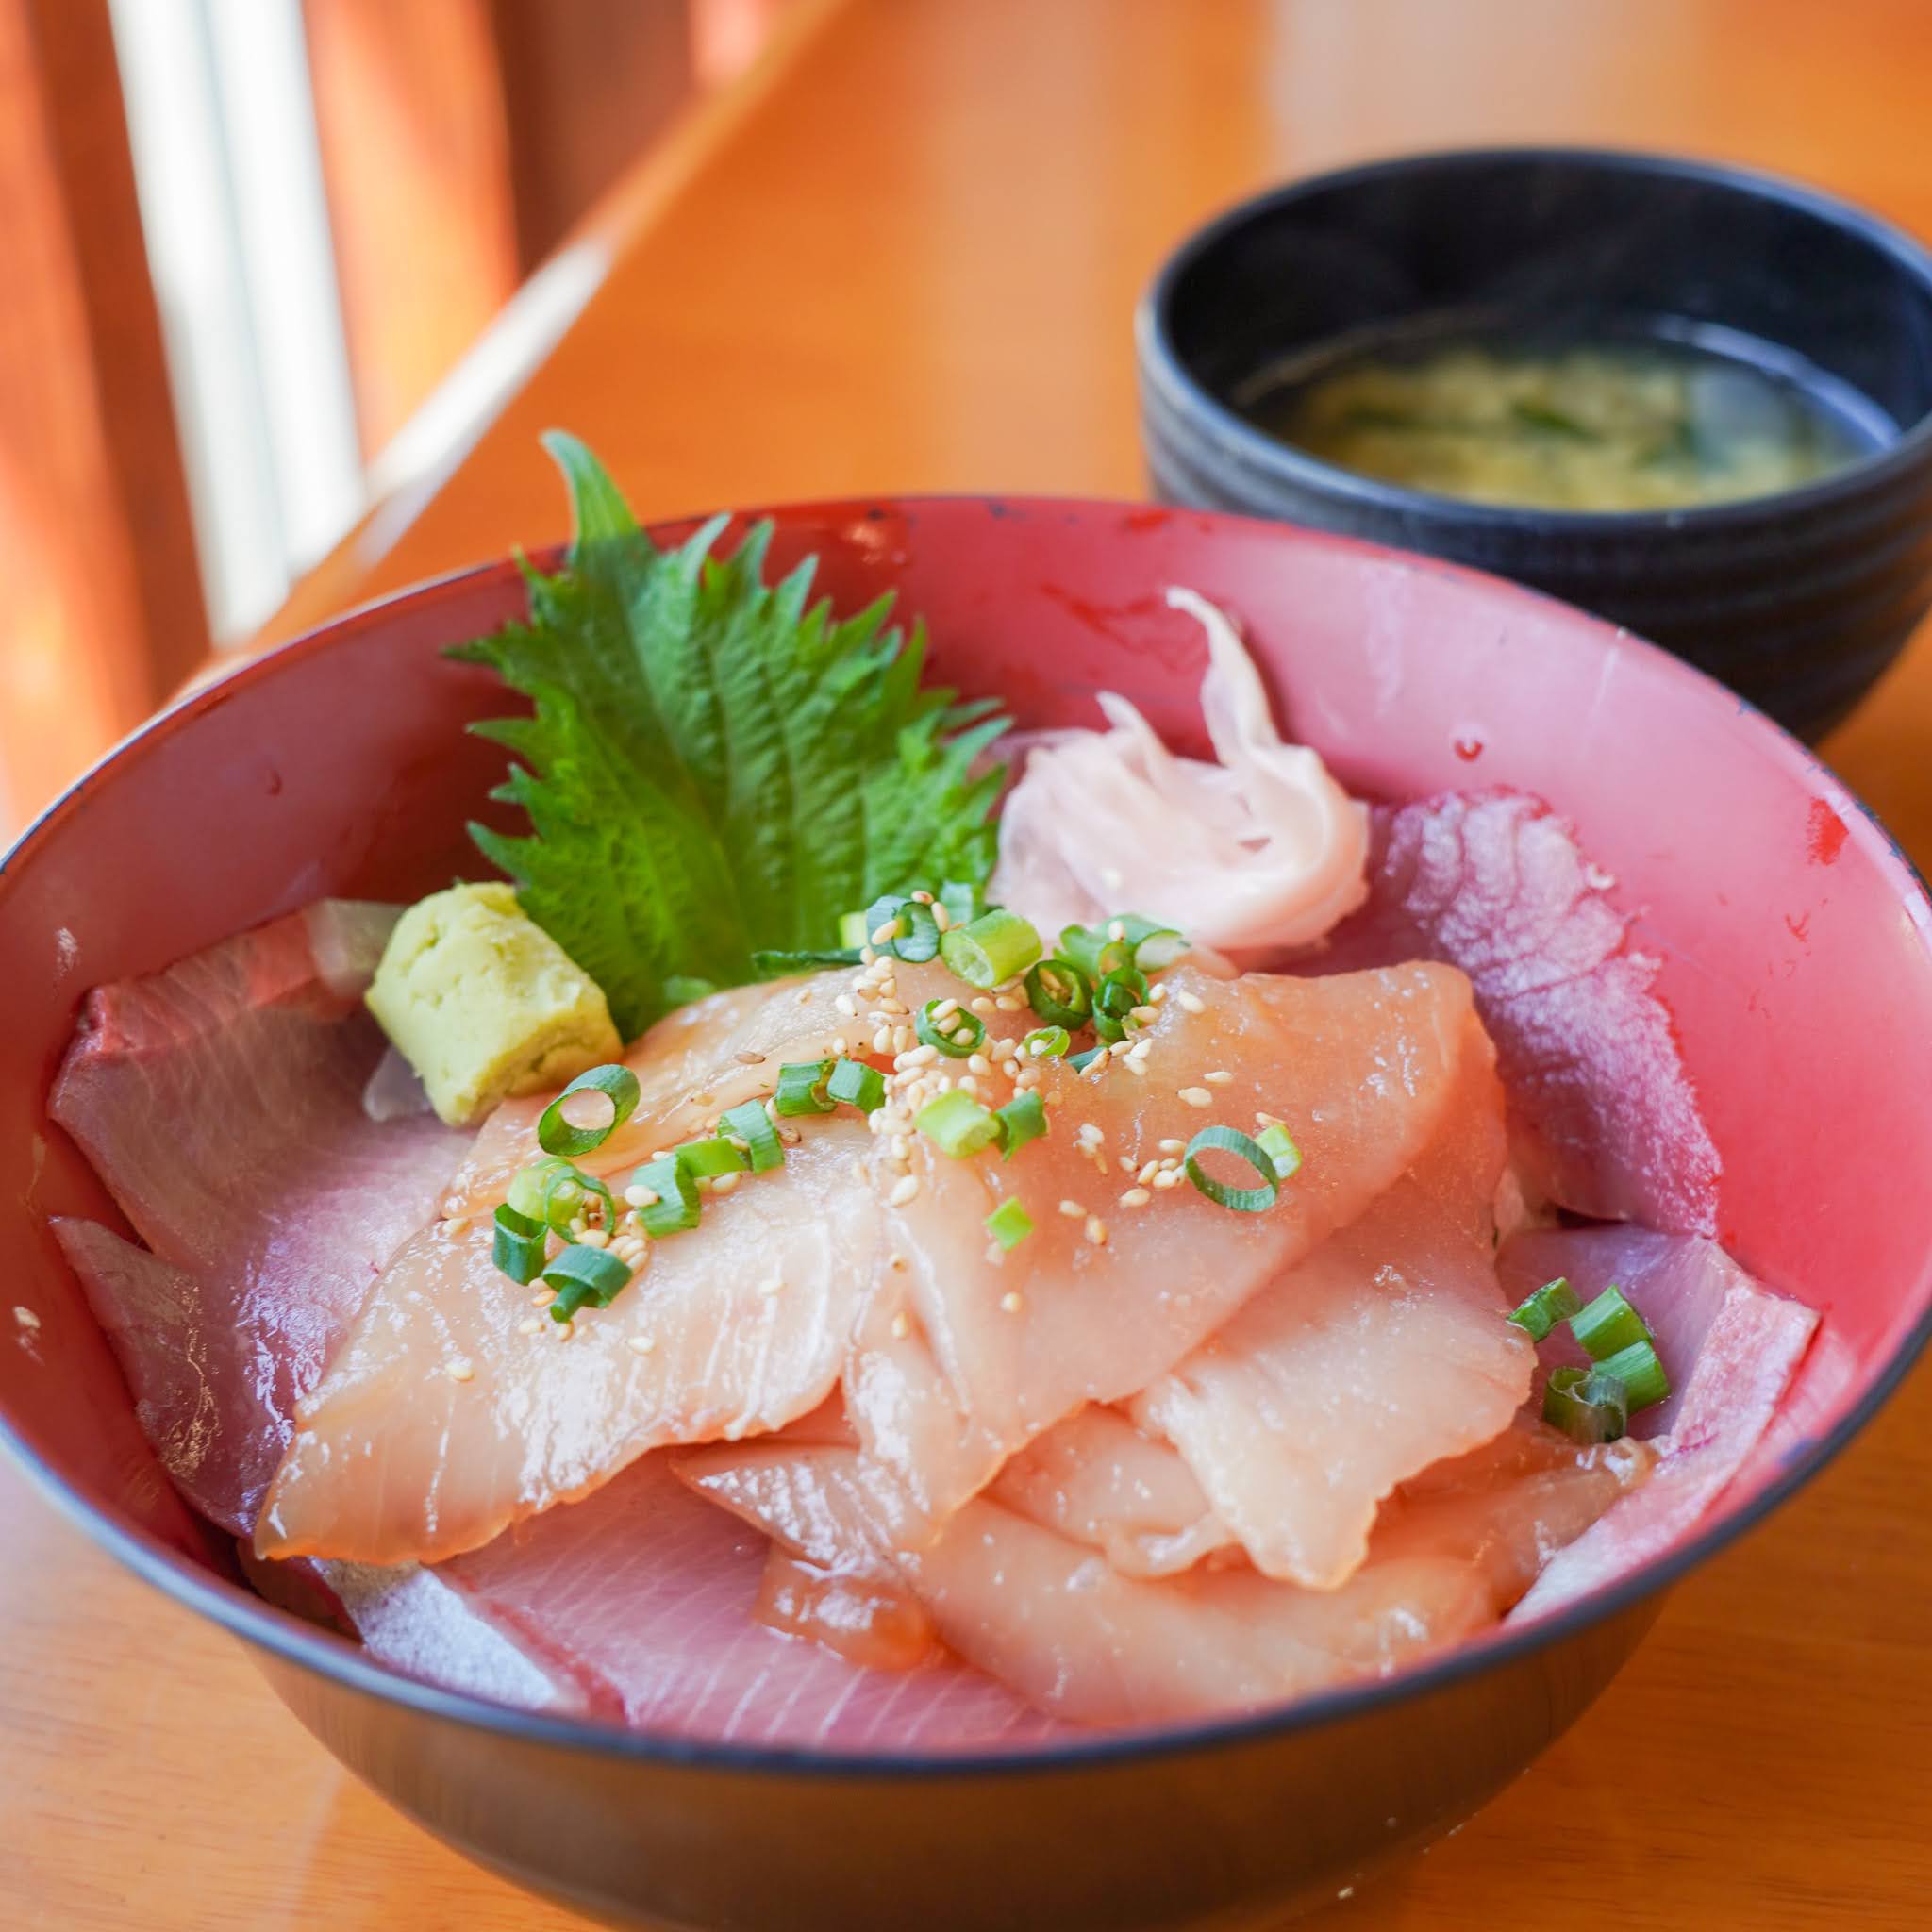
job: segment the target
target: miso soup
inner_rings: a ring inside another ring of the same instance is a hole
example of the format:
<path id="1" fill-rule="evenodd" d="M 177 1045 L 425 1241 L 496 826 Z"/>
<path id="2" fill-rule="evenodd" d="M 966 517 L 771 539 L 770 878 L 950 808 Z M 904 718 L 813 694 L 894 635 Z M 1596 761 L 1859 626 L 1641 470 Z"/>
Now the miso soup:
<path id="1" fill-rule="evenodd" d="M 1781 371 L 1689 341 L 1632 335 L 1564 340 L 1488 333 L 1366 345 L 1291 380 L 1277 373 L 1245 407 L 1250 419 L 1274 436 L 1342 469 L 1411 489 L 1478 503 L 1574 511 L 1647 510 L 1707 505 L 1785 491 L 1829 475 L 1886 440 L 1879 413 L 1852 391 L 1831 400 Z"/>

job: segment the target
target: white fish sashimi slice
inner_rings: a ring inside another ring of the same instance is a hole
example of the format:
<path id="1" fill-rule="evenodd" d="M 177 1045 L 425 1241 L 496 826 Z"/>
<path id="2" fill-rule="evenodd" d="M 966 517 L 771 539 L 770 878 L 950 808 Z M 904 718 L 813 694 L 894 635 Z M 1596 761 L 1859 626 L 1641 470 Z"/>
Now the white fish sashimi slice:
<path id="1" fill-rule="evenodd" d="M 964 1507 L 936 1543 L 913 1552 L 894 1547 L 894 1504 L 877 1471 L 853 1451 L 764 1443 L 708 1448 L 675 1458 L 682 1478 L 825 1570 L 894 1570 L 924 1605 L 952 1649 L 1052 1713 L 1090 1724 L 1151 1723 L 1260 1707 L 1353 1677 L 1386 1673 L 1491 1624 L 1526 1582 L 1545 1545 L 1563 1540 L 1616 1497 L 1627 1478 L 1576 1460 L 1520 1478 L 1507 1473 L 1481 1493 L 1460 1487 L 1407 1504 L 1396 1530 L 1343 1589 L 1317 1593 L 1270 1580 L 1245 1568 L 1200 1570 L 1166 1580 L 1123 1576 L 1097 1552 L 985 1497 Z"/>
<path id="2" fill-rule="evenodd" d="M 819 1406 L 836 1385 L 875 1250 L 878 1208 L 860 1164 L 869 1136 L 854 1119 L 813 1123 L 781 1171 L 707 1202 L 701 1226 L 653 1243 L 646 1267 L 608 1308 L 580 1315 L 573 1340 L 561 1342 L 529 1294 L 494 1268 L 489 1222 L 425 1229 L 384 1274 L 325 1379 L 299 1408 L 297 1432 L 275 1478 L 256 1536 L 264 1556 L 318 1555 L 374 1563 L 441 1559 L 489 1542 L 511 1523 L 593 1491 L 651 1447 L 774 1429 Z"/>
<path id="3" fill-rule="evenodd" d="M 1467 980 L 1452 969 L 1423 965 L 1320 979 L 1215 979 L 1184 965 L 1165 977 L 1168 996 L 1142 1035 L 1140 1071 L 1113 1058 L 1098 1075 L 1056 1065 L 1041 1080 L 1052 1130 L 1009 1161 L 947 1159 L 917 1136 L 912 1159 L 918 1192 L 886 1216 L 886 1255 L 844 1381 L 847 1411 L 870 1457 L 900 1478 L 908 1539 L 917 1541 L 986 1484 L 1024 1443 L 1087 1404 L 1122 1401 L 1168 1370 L 1224 1324 L 1260 1286 L 1366 1209 L 1428 1146 L 1450 1102 L 1474 1018 Z M 1233 1213 L 1184 1183 L 1124 1205 L 1139 1171 L 1214 1120 L 1258 1132 L 1257 1113 L 1285 1119 L 1304 1153 L 1303 1167 L 1266 1213 Z M 1004 1200 L 1019 1200 L 1035 1230 L 1008 1255 L 990 1245 L 985 1219 Z"/>
<path id="4" fill-rule="evenodd" d="M 1536 1356 L 1525 1333 L 1511 1324 L 1491 1259 L 1490 1207 L 1506 1160 L 1502 1096 L 1488 1039 L 1472 1029 L 1456 1098 L 1426 1157 L 1361 1216 L 1257 1293 L 1211 1340 L 1138 1396 L 1129 1409 L 1143 1428 L 1174 1441 L 1224 1522 L 1265 1574 L 1321 1590 L 1340 1586 L 1366 1557 L 1378 1505 L 1398 1484 L 1433 1463 L 1476 1446 L 1504 1431 L 1529 1391 Z"/>
<path id="5" fill-rule="evenodd" d="M 1524 1234 L 1507 1244 L 1500 1260 L 1509 1292 L 1523 1293 L 1561 1274 L 1587 1300 L 1615 1281 L 1650 1326 L 1674 1390 L 1669 1401 L 1633 1420 L 1658 1453 L 1656 1472 L 1642 1490 L 1612 1511 L 1553 1561 L 1514 1613 L 1525 1619 L 1546 1614 L 1669 1550 L 1698 1523 L 1768 1443 L 1780 1407 L 1819 1325 L 1816 1311 L 1765 1288 L 1708 1240 L 1615 1226 Z"/>
<path id="6" fill-rule="evenodd" d="M 766 1539 L 675 1481 L 661 1455 L 651 1455 L 583 1502 L 551 1511 L 484 1548 L 439 1567 L 433 1574 L 499 1627 L 517 1633 L 525 1650 L 582 1677 L 594 1706 L 641 1729 L 724 1741 L 947 1751 L 1043 1740 L 1057 1728 L 986 1676 L 946 1658 L 899 1673 L 868 1669 L 770 1629 L 754 1618 L 769 1555 Z"/>
<path id="7" fill-rule="evenodd" d="M 870 1051 L 876 1015 L 890 1024 L 910 1024 L 904 1012 L 888 1015 L 857 995 L 858 969 L 843 969 L 719 992 L 669 1013 L 630 1048 L 624 1060 L 640 1080 L 641 1096 L 631 1119 L 576 1164 L 600 1177 L 625 1174 L 656 1153 L 705 1133 L 724 1111 L 747 1100 L 764 1098 L 775 1091 L 781 1065 Z M 465 1210 L 493 1211 L 519 1168 L 541 1157 L 536 1127 L 553 1095 L 503 1102 L 484 1124 L 449 1191 Z M 962 992 L 960 982 L 937 963 L 896 966 L 893 995 L 899 1007 L 914 1010 L 926 1000 Z"/>
<path id="8" fill-rule="evenodd" d="M 1078 1542 L 1102 1550 L 1115 1571 L 1129 1577 L 1175 1574 L 1233 1543 L 1233 1535 L 1214 1513 L 1199 1483 L 1173 1448 L 1143 1434 L 1116 1409 L 1091 1406 L 1038 1437 L 1006 1465 L 988 1491 L 989 1498 Z"/>

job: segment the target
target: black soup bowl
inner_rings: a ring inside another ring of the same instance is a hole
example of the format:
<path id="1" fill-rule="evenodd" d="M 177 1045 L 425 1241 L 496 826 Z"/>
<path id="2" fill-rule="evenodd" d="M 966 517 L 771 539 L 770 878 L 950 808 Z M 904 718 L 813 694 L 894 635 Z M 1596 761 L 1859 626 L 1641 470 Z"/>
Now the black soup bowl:
<path id="1" fill-rule="evenodd" d="M 1845 714 L 1884 670 L 1932 602 L 1932 253 L 1877 218 L 1812 190 L 1738 168 L 1639 154 L 1530 149 L 1438 153 L 1383 161 L 1299 182 L 1241 204 L 1190 237 L 1160 269 L 1136 320 L 1142 437 L 1155 493 L 1169 502 L 1266 515 L 1437 555 L 1509 576 L 1594 611 L 1687 658 L 1804 736 L 1816 738 Z M 1247 420 L 1240 407 L 1268 372 L 1331 343 L 1377 337 L 1429 319 L 1580 335 L 1641 319 L 1667 335 L 1743 358 L 1815 395 L 1857 400 L 1864 453 L 1817 481 L 1773 494 L 1685 508 L 1610 512 L 1550 511 L 1466 502 L 1355 475 L 1277 440 Z"/>

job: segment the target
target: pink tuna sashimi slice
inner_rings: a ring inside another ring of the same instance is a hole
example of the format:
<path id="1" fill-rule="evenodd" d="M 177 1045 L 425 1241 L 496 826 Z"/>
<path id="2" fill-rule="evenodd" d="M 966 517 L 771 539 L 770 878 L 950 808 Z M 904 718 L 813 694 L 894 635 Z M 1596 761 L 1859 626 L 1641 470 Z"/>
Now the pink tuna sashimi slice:
<path id="1" fill-rule="evenodd" d="M 240 1330 L 262 1400 L 281 1418 L 317 1379 L 340 1334 L 401 1241 L 429 1216 L 464 1144 L 461 1137 L 426 1119 L 376 1124 L 362 1112 L 361 1091 L 384 1046 L 358 1000 L 392 912 L 326 902 L 227 941 L 147 977 L 94 989 L 54 1087 L 49 1111 L 79 1144 L 129 1222 L 155 1253 L 204 1285 L 206 1318 Z"/>
<path id="2" fill-rule="evenodd" d="M 196 1279 L 96 1224 L 61 1218 L 54 1228 L 133 1391 L 140 1424 L 171 1478 L 199 1511 L 241 1537 L 251 1532 L 260 1492 L 280 1454 L 287 1427 L 251 1376 L 256 1356 L 233 1327 L 208 1318 L 206 1294 Z M 432 1572 L 410 1565 L 387 1570 L 325 1563 L 286 1565 L 257 1563 L 244 1549 L 242 1562 L 263 1595 L 311 1619 L 319 1613 L 359 1634 L 371 1654 L 391 1666 L 453 1689 L 534 1707 L 583 1709 L 588 1700 L 574 1679 L 525 1655 Z"/>
<path id="3" fill-rule="evenodd" d="M 1424 957 L 1447 960 L 1471 975 L 1482 1018 L 1495 1042 L 1519 1149 L 1541 1191 L 1577 1212 L 1696 1233 L 1713 1232 L 1720 1158 L 1704 1124 L 1666 1008 L 1653 991 L 1658 963 L 1635 948 L 1631 918 L 1610 901 L 1608 881 L 1581 855 L 1570 827 L 1539 799 L 1501 791 L 1444 794 L 1375 812 L 1369 904 L 1307 961 L 1311 972 Z"/>
<path id="4" fill-rule="evenodd" d="M 1233 1544 L 1232 1534 L 1215 1515 L 1192 1473 L 1170 1446 L 1143 1434 L 1116 1409 L 1091 1406 L 1061 1422 L 1027 1444 L 1006 1465 L 988 1491 L 989 1498 L 1074 1541 L 1104 1551 L 1113 1570 L 1125 1576 L 1156 1576 L 1175 1574 Z"/>
<path id="5" fill-rule="evenodd" d="M 1430 1498 L 1407 1507 L 1400 1532 L 1340 1590 L 1317 1593 L 1263 1578 L 1242 1565 L 1158 1579 L 1122 1576 L 1094 1550 L 984 1496 L 964 1506 L 936 1542 L 913 1552 L 895 1547 L 896 1503 L 877 1468 L 855 1451 L 764 1443 L 706 1448 L 676 1459 L 682 1478 L 828 1572 L 895 1571 L 929 1611 L 942 1638 L 962 1657 L 1055 1715 L 1094 1724 L 1153 1723 L 1260 1707 L 1355 1677 L 1385 1674 L 1490 1624 L 1524 1586 L 1544 1546 L 1578 1530 L 1618 1494 L 1627 1475 L 1599 1460 L 1558 1478 L 1503 1479 L 1490 1490 L 1481 1520 L 1472 1520 L 1473 1498 L 1458 1488 L 1440 1506 L 1457 1513 L 1439 1536 L 1429 1536 Z"/>
<path id="6" fill-rule="evenodd" d="M 654 1454 L 582 1502 L 556 1509 L 433 1573 L 496 1625 L 515 1633 L 532 1657 L 549 1657 L 583 1680 L 594 1705 L 638 1728 L 717 1740 L 856 1749 L 871 1747 L 941 1751 L 1037 1741 L 1057 1728 L 978 1672 L 943 1658 L 908 1671 L 877 1671 L 850 1663 L 819 1646 L 784 1637 L 755 1619 L 769 1551 L 765 1538 L 687 1490 Z"/>
<path id="7" fill-rule="evenodd" d="M 653 1446 L 772 1430 L 818 1407 L 836 1385 L 877 1243 L 877 1203 L 861 1170 L 867 1131 L 851 1117 L 812 1122 L 782 1170 L 707 1203 L 701 1226 L 653 1243 L 644 1269 L 608 1309 L 583 1314 L 566 1344 L 525 1291 L 494 1268 L 490 1222 L 438 1224 L 409 1241 L 384 1274 L 322 1383 L 300 1407 L 297 1430 L 262 1510 L 256 1543 L 264 1556 L 312 1554 L 367 1562 L 434 1561 L 482 1546 L 513 1522 L 589 1493 Z"/>
<path id="8" fill-rule="evenodd" d="M 917 1136 L 911 1158 L 916 1194 L 886 1215 L 886 1254 L 844 1381 L 846 1408 L 868 1453 L 899 1479 L 908 1540 L 918 1540 L 988 1483 L 1017 1449 L 1086 1404 L 1121 1401 L 1166 1371 L 1223 1324 L 1258 1287 L 1357 1216 L 1422 1154 L 1448 1106 L 1474 1017 L 1467 980 L 1451 969 L 1423 964 L 1315 980 L 1254 974 L 1224 982 L 1183 965 L 1164 977 L 1168 996 L 1139 1040 L 1147 1051 L 1139 1068 L 1116 1058 L 1082 1074 L 1057 1062 L 1041 1078 L 1052 1131 L 1010 1162 L 948 1159 Z M 1184 1183 L 1123 1204 L 1136 1172 L 1215 1120 L 1254 1128 L 1257 1110 L 1285 1119 L 1306 1156 L 1302 1169 L 1266 1213 L 1231 1213 Z M 985 1218 L 1003 1200 L 1019 1200 L 1035 1230 L 1008 1255 L 989 1244 Z"/>
<path id="9" fill-rule="evenodd" d="M 1712 1241 L 1622 1226 L 1527 1233 L 1506 1244 L 1500 1263 L 1508 1292 L 1520 1295 L 1561 1274 L 1587 1299 L 1615 1281 L 1651 1326 L 1674 1391 L 1669 1402 L 1634 1419 L 1635 1432 L 1649 1435 L 1659 1456 L 1655 1474 L 1643 1490 L 1610 1513 L 1551 1564 L 1515 1613 L 1522 1618 L 1543 1614 L 1668 1551 L 1731 1485 L 1767 1433 L 1817 1326 L 1816 1311 L 1762 1287 Z"/>
<path id="10" fill-rule="evenodd" d="M 1432 1464 L 1488 1441 L 1506 1429 L 1528 1392 L 1536 1358 L 1526 1335 L 1505 1319 L 1509 1309 L 1492 1266 L 1491 1205 L 1505 1164 L 1502 1096 L 1488 1039 L 1471 1029 L 1456 1097 L 1424 1158 L 1356 1221 L 1256 1294 L 1222 1330 L 1134 1400 L 1130 1411 L 1145 1430 L 1170 1439 L 1257 1567 L 1267 1575 L 1324 1591 L 1343 1583 L 1365 1559 L 1379 1504 L 1398 1484 Z"/>

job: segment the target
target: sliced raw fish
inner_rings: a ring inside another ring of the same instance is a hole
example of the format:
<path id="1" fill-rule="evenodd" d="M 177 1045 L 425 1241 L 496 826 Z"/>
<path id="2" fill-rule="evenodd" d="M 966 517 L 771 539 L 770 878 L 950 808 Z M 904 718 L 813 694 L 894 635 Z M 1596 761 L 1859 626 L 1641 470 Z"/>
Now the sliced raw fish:
<path id="1" fill-rule="evenodd" d="M 1507 1290 L 1519 1297 L 1542 1282 L 1563 1274 L 1585 1299 L 1617 1283 L 1652 1329 L 1674 1392 L 1668 1402 L 1633 1419 L 1633 1433 L 1649 1436 L 1659 1458 L 1645 1489 L 1619 1506 L 1549 1566 L 1515 1613 L 1523 1618 L 1542 1614 L 1670 1550 L 1724 1493 L 1764 1437 L 1817 1328 L 1816 1311 L 1761 1286 L 1712 1241 L 1622 1226 L 1525 1233 L 1506 1245 L 1500 1260 Z M 1558 1329 L 1544 1349 L 1553 1361 L 1577 1354 L 1566 1329 Z"/>
<path id="2" fill-rule="evenodd" d="M 1130 1405 L 1142 1427 L 1174 1442 L 1224 1522 L 1265 1574 L 1321 1590 L 1341 1585 L 1366 1557 L 1379 1503 L 1402 1480 L 1502 1433 L 1528 1392 L 1536 1358 L 1526 1335 L 1513 1324 L 1492 1264 L 1491 1206 L 1504 1164 L 1503 1100 L 1488 1039 L 1472 1028 L 1457 1095 L 1424 1158 L 1357 1219 L 1257 1292 L 1228 1324 Z"/>
<path id="3" fill-rule="evenodd" d="M 50 1097 L 50 1113 L 79 1144 L 128 1221 L 156 1255 L 203 1284 L 207 1320 L 237 1328 L 246 1343 L 245 1374 L 274 1415 L 284 1417 L 319 1377 L 338 1338 L 396 1248 L 430 1216 L 465 1141 L 433 1120 L 371 1121 L 361 1108 L 362 1089 L 384 1050 L 380 1032 L 359 1006 L 359 991 L 380 949 L 385 909 L 327 902 L 220 943 L 160 973 L 92 990 Z"/>
<path id="4" fill-rule="evenodd" d="M 1272 1581 L 1241 1565 L 1157 1579 L 1123 1576 L 1095 1550 L 985 1496 L 964 1506 L 934 1543 L 913 1551 L 897 1546 L 897 1505 L 884 1474 L 857 1451 L 780 1443 L 752 1443 L 699 1449 L 675 1459 L 681 1478 L 822 1569 L 851 1574 L 897 1573 L 924 1605 L 952 1650 L 1055 1715 L 1091 1724 L 1150 1723 L 1262 1706 L 1356 1676 L 1384 1674 L 1491 1623 L 1524 1588 L 1547 1548 L 1575 1533 L 1639 1474 L 1643 1452 L 1633 1445 L 1619 1471 L 1601 1457 L 1500 1477 L 1484 1491 L 1473 1481 L 1407 1504 L 1389 1540 L 1342 1589 L 1317 1592 Z M 1439 1508 L 1454 1516 L 1432 1535 L 1429 1518 Z"/>
<path id="5" fill-rule="evenodd" d="M 625 1062 L 639 1077 L 641 1093 L 633 1116 L 577 1164 L 600 1176 L 625 1174 L 653 1154 L 707 1132 L 722 1112 L 744 1101 L 767 1096 L 775 1090 L 781 1064 L 869 1051 L 875 1031 L 858 999 L 857 969 L 839 970 L 715 993 L 666 1015 L 629 1050 Z M 449 1191 L 465 1208 L 493 1210 L 518 1169 L 541 1157 L 536 1129 L 550 1095 L 503 1102 L 485 1123 Z M 899 965 L 894 995 L 902 1008 L 961 991 L 960 983 L 941 965 Z"/>
<path id="6" fill-rule="evenodd" d="M 487 1543 L 513 1522 L 590 1492 L 651 1447 L 774 1429 L 818 1407 L 836 1385 L 877 1244 L 877 1203 L 861 1168 L 869 1136 L 854 1115 L 813 1121 L 783 1168 L 707 1201 L 700 1227 L 652 1242 L 645 1268 L 608 1308 L 580 1315 L 569 1341 L 493 1263 L 491 1223 L 479 1217 L 432 1224 L 407 1243 L 373 1291 L 325 1378 L 299 1410 L 298 1428 L 261 1512 L 257 1546 L 266 1556 L 311 1554 L 366 1562 L 434 1561 Z"/>
<path id="7" fill-rule="evenodd" d="M 577 1674 L 595 1707 L 642 1729 L 720 1740 L 842 1748 L 962 1749 L 1036 1741 L 1057 1728 L 981 1674 L 942 1657 L 910 1670 L 877 1670 L 853 1664 L 819 1646 L 778 1634 L 755 1618 L 769 1552 L 765 1539 L 679 1484 L 660 1456 L 650 1456 L 583 1502 L 556 1509 L 433 1573 L 495 1626 L 516 1633 L 525 1651 Z"/>
<path id="8" fill-rule="evenodd" d="M 1375 811 L 1369 904 L 1307 961 L 1310 972 L 1425 957 L 1454 963 L 1471 975 L 1480 1013 L 1495 1043 L 1520 1153 L 1543 1193 L 1578 1212 L 1694 1233 L 1713 1232 L 1720 1158 L 1705 1126 L 1666 1008 L 1653 991 L 1658 962 L 1638 949 L 1631 918 L 1609 897 L 1613 884 L 1580 853 L 1571 827 L 1539 799 L 1501 791 L 1445 794 Z"/>
<path id="9" fill-rule="evenodd" d="M 1164 977 L 1167 995 L 1145 1032 L 1140 1070 L 1116 1058 L 1082 1074 L 1057 1062 L 1041 1082 L 1053 1129 L 1009 1162 L 947 1159 L 917 1135 L 911 1156 L 917 1193 L 886 1215 L 885 1257 L 843 1385 L 848 1412 L 869 1454 L 899 1478 L 908 1541 L 927 1534 L 1031 1439 L 1086 1404 L 1119 1402 L 1167 1371 L 1226 1322 L 1255 1291 L 1357 1215 L 1420 1157 L 1444 1118 L 1475 1022 L 1467 979 L 1452 969 L 1425 963 L 1316 980 L 1255 974 L 1224 982 L 1184 965 Z M 1124 1204 L 1139 1171 L 1214 1120 L 1257 1132 L 1257 1112 L 1284 1120 L 1305 1155 L 1301 1169 L 1265 1213 L 1230 1212 L 1184 1183 Z M 1035 1230 L 1008 1254 L 988 1243 L 986 1215 L 1007 1199 L 1020 1200 Z"/>
<path id="10" fill-rule="evenodd" d="M 1172 1447 L 1144 1434 L 1116 1409 L 1091 1405 L 1040 1435 L 1007 1464 L 987 1492 L 990 1498 L 1078 1542 L 1102 1550 L 1114 1570 L 1124 1575 L 1150 1576 L 1176 1574 L 1233 1543 L 1232 1534 L 1214 1514 L 1199 1483 Z"/>

